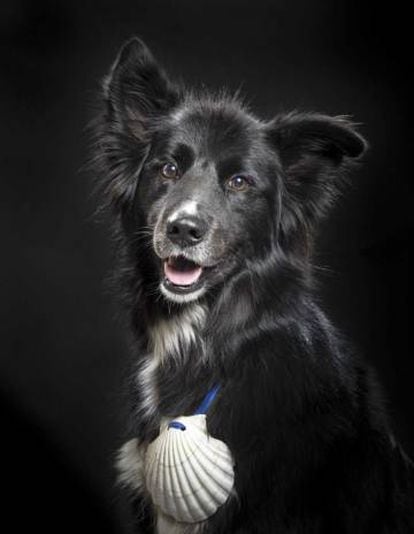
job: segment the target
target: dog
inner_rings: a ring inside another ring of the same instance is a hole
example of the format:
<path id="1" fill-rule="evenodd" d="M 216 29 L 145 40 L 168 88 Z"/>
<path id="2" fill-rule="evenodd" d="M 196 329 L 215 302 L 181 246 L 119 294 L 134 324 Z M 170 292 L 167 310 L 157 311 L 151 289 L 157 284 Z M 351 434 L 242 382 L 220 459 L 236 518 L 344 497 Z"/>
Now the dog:
<path id="1" fill-rule="evenodd" d="M 118 247 L 118 273 L 132 333 L 131 413 L 130 438 L 120 449 L 117 460 L 118 479 L 141 510 L 142 525 L 158 533 L 392 534 L 414 532 L 412 464 L 394 438 L 388 422 L 382 392 L 373 373 L 331 323 L 318 303 L 311 258 L 317 227 L 341 193 L 345 179 L 367 150 L 367 143 L 348 118 L 301 112 L 284 113 L 268 121 L 258 119 L 235 94 L 187 89 L 170 80 L 141 39 L 133 38 L 124 45 L 103 84 L 103 107 L 96 126 L 95 162 L 104 205 L 109 207 Z M 208 444 L 219 442 L 226 452 L 233 485 L 213 512 L 199 520 L 185 521 L 162 505 L 164 487 L 156 494 L 148 487 L 148 452 L 164 432 L 174 432 L 181 440 L 182 419 L 193 417 L 198 405 L 213 388 L 215 397 L 204 414 Z"/>

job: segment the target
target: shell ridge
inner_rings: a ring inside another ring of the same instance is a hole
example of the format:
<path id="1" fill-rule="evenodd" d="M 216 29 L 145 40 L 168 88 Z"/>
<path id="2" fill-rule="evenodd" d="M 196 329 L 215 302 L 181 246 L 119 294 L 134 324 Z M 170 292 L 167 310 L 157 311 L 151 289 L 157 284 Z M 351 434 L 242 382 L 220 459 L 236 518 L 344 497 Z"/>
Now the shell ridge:
<path id="1" fill-rule="evenodd" d="M 145 460 L 146 466 L 145 473 L 146 483 L 148 488 L 151 494 L 156 486 L 159 474 L 162 468 L 160 460 L 160 451 L 157 447 L 158 444 L 162 445 L 159 440 L 159 437 L 149 445 L 146 454 Z M 147 460 L 149 455 L 149 461 Z"/>
<path id="2" fill-rule="evenodd" d="M 174 505 L 169 498 L 173 493 L 174 484 L 173 471 L 174 470 L 170 468 L 173 466 L 173 456 L 172 445 L 174 445 L 174 439 L 172 433 L 165 429 L 163 434 L 165 439 L 164 444 L 164 454 L 165 462 L 164 466 L 165 480 L 165 491 L 161 492 L 160 507 L 166 514 L 174 516 Z"/>
<path id="3" fill-rule="evenodd" d="M 209 479 L 211 475 L 203 464 L 199 460 L 200 451 L 205 447 L 208 442 L 204 434 L 202 442 L 195 452 L 195 453 L 189 460 L 185 473 L 187 477 L 191 477 L 196 483 L 198 487 L 194 489 L 194 495 L 200 507 L 204 512 L 203 518 L 205 519 L 214 513 L 217 509 L 219 505 L 215 495 L 208 491 L 208 484 L 206 484 L 206 477 L 202 475 L 207 472 Z M 203 499 L 202 495 L 203 491 L 207 493 L 207 496 Z"/>
<path id="4" fill-rule="evenodd" d="M 193 516 L 190 503 L 188 501 L 185 497 L 186 490 L 183 485 L 181 474 L 185 469 L 183 465 L 183 461 L 180 457 L 180 447 L 185 439 L 185 431 L 179 430 L 171 430 L 172 446 L 172 455 L 174 459 L 174 464 L 170 467 L 175 476 L 174 478 L 175 486 L 174 490 L 171 496 L 176 504 L 176 509 L 173 517 L 178 520 L 182 521 L 189 517 Z"/>
<path id="5" fill-rule="evenodd" d="M 200 455 L 197 455 L 191 458 L 191 467 L 198 478 L 200 472 L 207 472 L 209 476 L 208 482 L 206 478 L 201 481 L 203 485 L 203 489 L 211 496 L 213 500 L 217 502 L 219 500 L 221 504 L 226 500 L 233 486 L 234 478 L 234 471 L 231 471 L 231 475 L 224 473 L 224 481 L 223 478 L 223 474 L 220 470 L 216 468 L 214 461 L 210 458 L 206 452 L 200 449 L 199 451 Z"/>
<path id="6" fill-rule="evenodd" d="M 213 438 L 209 436 L 209 443 L 213 445 L 211 448 L 214 453 L 214 465 L 219 468 L 223 471 L 227 473 L 231 477 L 233 477 L 234 471 L 234 462 L 230 452 L 226 444 L 220 440 Z"/>
<path id="7" fill-rule="evenodd" d="M 232 486 L 234 478 L 233 461 L 231 457 L 230 451 L 228 451 L 227 456 L 227 461 L 222 463 L 224 464 L 224 469 L 222 469 L 217 465 L 215 456 L 211 457 L 204 450 L 200 449 L 199 452 L 203 457 L 204 461 L 208 464 L 208 468 L 210 471 L 210 474 L 216 484 L 222 488 L 227 492 L 229 486 Z M 199 458 L 194 458 L 193 460 L 197 461 L 198 464 L 200 464 Z M 207 468 L 205 465 L 203 469 Z"/>
<path id="8" fill-rule="evenodd" d="M 203 505 L 202 499 L 197 498 L 202 487 L 202 484 L 198 477 L 191 476 L 192 474 L 188 468 L 190 464 L 188 462 L 182 465 L 182 469 L 178 469 L 179 482 L 180 480 L 182 491 L 182 499 L 186 502 L 189 513 L 188 517 L 191 517 L 191 522 L 196 522 L 207 518 L 212 512 L 211 508 L 206 509 Z M 186 441 L 183 435 L 183 443 Z"/>
<path id="9" fill-rule="evenodd" d="M 194 497 L 197 501 L 200 507 L 203 511 L 203 519 L 209 517 L 216 512 L 222 501 L 217 501 L 217 495 L 211 492 L 210 489 L 203 479 L 200 477 L 200 473 L 194 468 L 194 464 L 190 464 L 188 470 L 189 474 L 191 472 L 192 474 L 200 484 L 199 488 L 194 493 Z M 206 495 L 202 498 L 202 492 L 204 491 Z"/>
<path id="10" fill-rule="evenodd" d="M 154 456 L 159 460 L 154 471 L 152 491 L 151 490 L 152 497 L 155 503 L 163 509 L 165 506 L 165 495 L 169 493 L 171 489 L 171 483 L 169 475 L 169 470 L 165 468 L 168 464 L 168 447 L 166 446 L 168 442 L 168 435 L 167 437 L 164 432 L 159 437 L 157 442 L 153 442 L 155 450 Z"/>
<path id="11" fill-rule="evenodd" d="M 195 473 L 199 472 L 201 470 L 209 473 L 209 484 L 206 484 L 205 479 L 203 482 L 203 488 L 211 497 L 215 501 L 219 500 L 221 503 L 225 501 L 233 484 L 233 480 L 229 477 L 225 478 L 227 483 L 220 482 L 220 477 L 221 473 L 215 469 L 214 463 L 203 452 L 202 454 L 204 460 L 208 460 L 203 464 L 200 460 L 200 458 L 193 458 L 192 467 Z"/>

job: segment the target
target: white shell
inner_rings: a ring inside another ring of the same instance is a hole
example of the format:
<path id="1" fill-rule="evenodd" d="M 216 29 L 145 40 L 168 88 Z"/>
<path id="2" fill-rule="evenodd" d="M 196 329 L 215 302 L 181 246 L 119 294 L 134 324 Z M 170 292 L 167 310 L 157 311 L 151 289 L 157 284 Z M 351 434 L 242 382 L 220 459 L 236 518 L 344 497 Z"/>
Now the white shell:
<path id="1" fill-rule="evenodd" d="M 179 417 L 173 420 L 185 426 L 185 430 L 174 428 L 165 427 L 157 438 L 147 448 L 145 460 L 145 479 L 147 488 L 151 495 L 154 503 L 166 514 L 181 522 L 193 523 L 203 521 L 215 513 L 219 507 L 225 503 L 234 485 L 234 464 L 230 450 L 225 443 L 208 435 L 207 430 L 205 413 L 196 415 Z"/>

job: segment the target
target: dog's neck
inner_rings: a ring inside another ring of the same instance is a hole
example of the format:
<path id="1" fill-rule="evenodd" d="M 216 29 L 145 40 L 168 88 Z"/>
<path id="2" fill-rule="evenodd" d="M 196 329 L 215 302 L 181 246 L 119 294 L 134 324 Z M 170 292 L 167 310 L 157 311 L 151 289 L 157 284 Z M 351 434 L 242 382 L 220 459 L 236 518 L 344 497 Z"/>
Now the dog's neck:
<path id="1" fill-rule="evenodd" d="M 182 365 L 186 360 L 191 350 L 196 347 L 199 353 L 198 356 L 201 362 L 206 356 L 205 343 L 203 336 L 203 331 L 205 326 L 207 313 L 207 307 L 203 304 L 195 302 L 185 306 L 180 310 L 168 316 L 159 317 L 148 325 L 148 348 L 157 364 L 163 364 L 167 359 L 175 361 L 177 365 Z"/>

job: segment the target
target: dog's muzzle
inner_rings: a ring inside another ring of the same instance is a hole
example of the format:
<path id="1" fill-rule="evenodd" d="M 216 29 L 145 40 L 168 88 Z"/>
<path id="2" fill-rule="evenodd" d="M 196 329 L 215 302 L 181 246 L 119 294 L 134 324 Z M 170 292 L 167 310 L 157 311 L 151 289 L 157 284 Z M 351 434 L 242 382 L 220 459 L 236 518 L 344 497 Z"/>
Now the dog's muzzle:
<path id="1" fill-rule="evenodd" d="M 155 228 L 154 235 L 154 250 L 162 262 L 162 279 L 160 285 L 161 291 L 167 299 L 177 302 L 189 302 L 198 298 L 206 291 L 212 270 L 217 262 L 213 257 L 212 252 L 213 248 L 212 239 L 211 222 L 208 217 L 201 217 L 199 213 L 189 213 L 184 210 L 180 210 L 167 218 L 165 213 L 162 214 Z"/>

